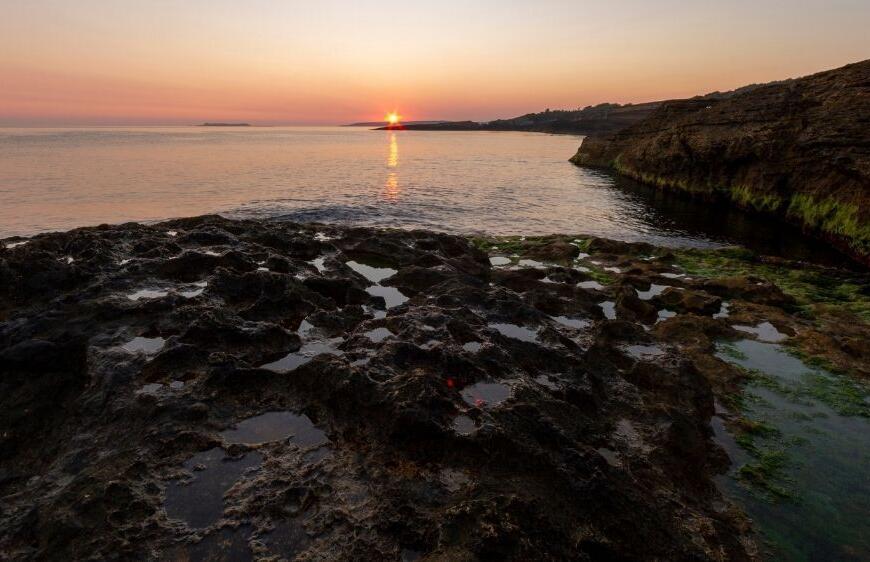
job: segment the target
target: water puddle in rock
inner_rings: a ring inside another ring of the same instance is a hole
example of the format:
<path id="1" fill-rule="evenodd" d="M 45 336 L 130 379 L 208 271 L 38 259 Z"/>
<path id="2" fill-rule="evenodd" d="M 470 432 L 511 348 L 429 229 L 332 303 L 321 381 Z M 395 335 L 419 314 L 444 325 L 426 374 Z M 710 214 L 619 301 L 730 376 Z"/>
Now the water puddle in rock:
<path id="1" fill-rule="evenodd" d="M 329 241 L 334 239 L 334 237 L 321 232 L 317 232 L 314 236 L 314 239 L 318 241 Z"/>
<path id="2" fill-rule="evenodd" d="M 685 276 L 685 274 L 681 273 L 670 273 L 666 272 L 664 273 L 660 273 L 661 276 L 670 279 L 677 279 L 681 278 Z"/>
<path id="3" fill-rule="evenodd" d="M 370 295 L 384 298 L 386 308 L 388 309 L 396 307 L 408 301 L 409 299 L 397 289 L 393 287 L 378 285 L 374 285 L 367 288 L 366 290 Z"/>
<path id="4" fill-rule="evenodd" d="M 341 337 L 328 340 L 305 342 L 298 351 L 290 353 L 284 357 L 273 362 L 262 365 L 260 368 L 280 373 L 286 373 L 310 362 L 317 356 L 323 354 L 338 356 L 343 355 L 343 351 L 336 347 L 344 341 Z"/>
<path id="5" fill-rule="evenodd" d="M 352 367 L 361 367 L 366 365 L 370 363 L 372 357 L 368 356 L 367 357 L 363 357 L 355 360 L 350 363 L 351 368 Z"/>
<path id="6" fill-rule="evenodd" d="M 142 353 L 146 355 L 152 355 L 158 352 L 164 347 L 166 340 L 161 337 L 152 338 L 136 337 L 122 346 L 125 351 L 132 353 Z"/>
<path id="7" fill-rule="evenodd" d="M 166 234 L 171 237 L 176 237 L 178 233 L 179 232 L 172 230 L 168 230 L 170 231 L 166 231 Z"/>
<path id="8" fill-rule="evenodd" d="M 368 265 L 353 261 L 347 261 L 346 265 L 372 283 L 378 284 L 399 272 L 396 269 L 388 268 L 381 268 Z"/>
<path id="9" fill-rule="evenodd" d="M 730 315 L 730 302 L 723 301 L 720 306 L 720 310 L 712 316 L 715 319 L 724 318 L 728 318 Z"/>
<path id="10" fill-rule="evenodd" d="M 489 323 L 488 327 L 496 330 L 504 336 L 527 342 L 538 342 L 538 330 L 528 328 L 514 324 L 506 323 Z"/>
<path id="11" fill-rule="evenodd" d="M 384 310 L 379 310 L 368 306 L 363 306 L 364 309 L 367 313 L 372 314 L 375 319 L 382 319 L 387 316 L 387 312 Z"/>
<path id="12" fill-rule="evenodd" d="M 292 352 L 280 359 L 260 366 L 261 368 L 280 373 L 287 373 L 311 361 L 317 356 L 323 354 L 340 356 L 345 353 L 337 347 L 344 341 L 341 337 L 327 339 L 316 335 L 316 327 L 306 319 L 302 319 L 296 332 L 302 340 L 302 345 L 298 351 Z"/>
<path id="13" fill-rule="evenodd" d="M 575 285 L 580 288 L 585 289 L 603 290 L 606 287 L 597 281 L 591 280 L 584 281 L 580 282 Z"/>
<path id="14" fill-rule="evenodd" d="M 315 329 L 315 326 L 310 323 L 307 319 L 302 319 L 299 326 L 297 329 L 297 333 L 299 336 L 304 338 L 308 333 Z"/>
<path id="15" fill-rule="evenodd" d="M 537 383 L 551 390 L 558 390 L 559 386 L 550 376 L 543 374 L 538 376 L 534 379 Z"/>
<path id="16" fill-rule="evenodd" d="M 168 290 L 156 289 L 141 289 L 125 296 L 130 300 L 135 301 L 162 298 L 168 296 L 169 292 Z"/>
<path id="17" fill-rule="evenodd" d="M 629 356 L 639 360 L 644 360 L 653 359 L 665 355 L 666 351 L 659 346 L 655 345 L 647 345 L 639 344 L 637 345 L 632 345 L 624 347 L 624 349 Z"/>
<path id="18" fill-rule="evenodd" d="M 225 451 L 220 446 L 198 453 L 183 463 L 183 468 L 193 476 L 188 480 L 176 480 L 168 482 L 166 490 L 165 510 L 169 518 L 183 521 L 193 528 L 205 528 L 215 523 L 221 518 L 224 508 L 223 496 L 248 470 L 259 466 L 262 462 L 262 456 L 256 452 L 249 452 L 237 459 L 227 457 Z"/>
<path id="19" fill-rule="evenodd" d="M 364 335 L 374 343 L 379 343 L 390 337 L 395 336 L 389 329 L 381 327 L 367 332 L 366 331 Z"/>
<path id="20" fill-rule="evenodd" d="M 617 267 L 611 266 L 609 267 L 605 267 L 603 268 L 606 272 L 607 271 L 615 273 L 621 273 L 621 269 Z"/>
<path id="21" fill-rule="evenodd" d="M 508 258 L 499 256 L 489 257 L 490 264 L 497 267 L 509 265 L 512 261 Z"/>
<path id="22" fill-rule="evenodd" d="M 482 343 L 475 341 L 465 343 L 462 347 L 466 352 L 475 353 L 479 352 L 482 347 Z"/>
<path id="23" fill-rule="evenodd" d="M 615 302 L 611 301 L 604 301 L 598 305 L 601 309 L 606 319 L 611 320 L 615 320 L 617 317 L 615 309 Z"/>
<path id="24" fill-rule="evenodd" d="M 464 415 L 459 415 L 453 420 L 452 427 L 455 432 L 460 435 L 469 435 L 475 431 L 476 431 L 477 427 L 473 420 L 469 417 Z"/>
<path id="25" fill-rule="evenodd" d="M 138 394 L 149 395 L 154 396 L 160 393 L 163 389 L 164 385 L 159 383 L 150 383 L 144 385 L 135 392 Z"/>
<path id="26" fill-rule="evenodd" d="M 523 267 L 538 268 L 538 269 L 547 267 L 545 264 L 539 261 L 530 259 L 520 259 L 518 262 L 518 266 Z"/>
<path id="27" fill-rule="evenodd" d="M 663 321 L 673 317 L 678 316 L 676 312 L 666 309 L 662 309 L 657 312 L 657 317 L 656 324 Z"/>
<path id="28" fill-rule="evenodd" d="M 743 332 L 755 334 L 758 339 L 765 342 L 776 343 L 780 342 L 788 338 L 787 334 L 781 333 L 769 322 L 765 321 L 756 326 L 736 325 L 733 326 L 734 329 Z"/>
<path id="29" fill-rule="evenodd" d="M 729 344 L 719 344 L 717 356 L 754 372 L 745 388 L 740 413 L 756 430 L 740 439 L 742 448 L 723 483 L 728 493 L 741 503 L 775 553 L 772 559 L 791 560 L 870 560 L 870 477 L 870 388 L 846 376 L 840 376 L 805 364 L 779 344 L 742 340 Z M 734 453 L 735 441 L 719 441 Z M 719 424 L 718 431 L 724 431 L 724 424 Z"/>
<path id="30" fill-rule="evenodd" d="M 28 243 L 30 241 L 25 240 L 21 241 L 4 244 L 6 249 L 11 249 L 15 248 L 20 247 Z"/>
<path id="31" fill-rule="evenodd" d="M 586 319 L 563 316 L 556 316 L 551 318 L 561 325 L 571 328 L 580 330 L 588 327 L 591 323 Z"/>
<path id="32" fill-rule="evenodd" d="M 325 263 L 326 257 L 322 256 L 308 262 L 309 263 L 314 266 L 317 270 L 321 274 L 327 270 Z"/>
<path id="33" fill-rule="evenodd" d="M 227 443 L 253 445 L 278 441 L 288 440 L 302 447 L 323 445 L 327 440 L 325 432 L 315 426 L 305 414 L 298 415 L 288 411 L 275 411 L 265 413 L 239 422 L 234 428 L 222 432 L 221 436 Z"/>
<path id="34" fill-rule="evenodd" d="M 202 294 L 207 286 L 207 281 L 203 281 L 192 284 L 196 288 L 179 291 L 179 295 L 185 298 L 194 298 Z"/>
<path id="35" fill-rule="evenodd" d="M 670 287 L 666 285 L 655 284 L 651 284 L 649 289 L 644 291 L 638 290 L 636 289 L 639 300 L 650 300 L 654 297 L 659 295 L 666 289 Z"/>
<path id="36" fill-rule="evenodd" d="M 468 404 L 483 408 L 491 408 L 496 406 L 508 399 L 511 395 L 511 390 L 509 386 L 501 383 L 487 382 L 480 382 L 464 388 L 460 393 L 464 401 Z"/>

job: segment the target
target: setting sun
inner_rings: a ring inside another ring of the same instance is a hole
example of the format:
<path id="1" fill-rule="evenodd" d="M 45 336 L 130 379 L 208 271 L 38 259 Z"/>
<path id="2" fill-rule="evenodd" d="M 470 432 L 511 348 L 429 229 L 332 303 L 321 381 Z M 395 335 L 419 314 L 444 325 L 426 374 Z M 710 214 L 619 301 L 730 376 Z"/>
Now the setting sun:
<path id="1" fill-rule="evenodd" d="M 395 125 L 399 124 L 401 117 L 398 113 L 394 111 L 395 112 L 388 113 L 385 118 L 389 125 Z"/>

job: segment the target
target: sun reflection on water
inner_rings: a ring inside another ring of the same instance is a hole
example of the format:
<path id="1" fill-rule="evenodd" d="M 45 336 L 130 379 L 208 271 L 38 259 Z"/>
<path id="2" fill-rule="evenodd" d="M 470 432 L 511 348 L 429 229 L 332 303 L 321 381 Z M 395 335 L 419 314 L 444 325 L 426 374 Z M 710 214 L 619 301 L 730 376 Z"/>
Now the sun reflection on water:
<path id="1" fill-rule="evenodd" d="M 384 198 L 388 201 L 398 201 L 401 190 L 398 181 L 398 175 L 396 171 L 390 171 L 387 177 L 384 190 Z M 394 169 L 398 167 L 398 146 L 396 134 L 393 132 L 390 136 L 389 150 L 387 160 L 387 168 Z"/>
<path id="2" fill-rule="evenodd" d="M 398 182 L 397 174 L 393 173 L 390 173 L 387 178 L 384 191 L 384 198 L 389 201 L 395 201 L 399 199 L 400 191 L 401 191 Z"/>
<path id="3" fill-rule="evenodd" d="M 396 168 L 398 165 L 398 147 L 396 135 L 395 133 L 391 133 L 390 138 L 389 153 L 387 161 L 387 166 L 390 168 Z"/>

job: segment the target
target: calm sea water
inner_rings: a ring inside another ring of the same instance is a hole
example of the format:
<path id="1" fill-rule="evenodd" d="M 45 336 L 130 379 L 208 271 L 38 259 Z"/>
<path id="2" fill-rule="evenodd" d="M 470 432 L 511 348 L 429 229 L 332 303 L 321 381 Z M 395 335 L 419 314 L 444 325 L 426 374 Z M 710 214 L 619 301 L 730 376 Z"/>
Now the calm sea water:
<path id="1" fill-rule="evenodd" d="M 460 233 L 483 232 L 498 234 L 584 233 L 632 241 L 642 240 L 663 245 L 705 247 L 737 242 L 768 253 L 810 258 L 826 252 L 794 230 L 738 211 L 725 211 L 652 190 L 601 172 L 577 168 L 567 161 L 582 141 L 579 137 L 511 132 L 390 132 L 344 127 L 209 128 L 205 127 L 155 128 L 0 129 L 0 238 L 102 223 L 146 221 L 216 212 L 235 217 L 283 217 L 295 220 L 427 228 Z"/>

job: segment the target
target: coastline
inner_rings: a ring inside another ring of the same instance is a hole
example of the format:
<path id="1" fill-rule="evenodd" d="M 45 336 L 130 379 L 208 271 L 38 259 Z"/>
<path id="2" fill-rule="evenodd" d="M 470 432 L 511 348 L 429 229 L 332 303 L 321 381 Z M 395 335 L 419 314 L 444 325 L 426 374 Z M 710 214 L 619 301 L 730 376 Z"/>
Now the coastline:
<path id="1" fill-rule="evenodd" d="M 152 224 L 105 225 L 34 236 L 11 248 L 0 241 L 0 358 L 8 371 L 4 381 L 3 492 L 11 501 L 0 518 L 0 549 L 14 555 L 67 554 L 71 557 L 131 554 L 142 547 L 170 556 L 257 543 L 265 554 L 277 533 L 296 533 L 308 554 L 402 552 L 442 556 L 595 556 L 756 559 L 762 550 L 741 510 L 711 484 L 730 464 L 709 428 L 716 417 L 751 455 L 735 478 L 763 494 L 797 493 L 783 486 L 784 466 L 768 471 L 765 443 L 740 398 L 754 379 L 721 355 L 730 343 L 777 344 L 826 369 L 824 393 L 809 386 L 803 400 L 823 400 L 843 416 L 866 415 L 867 403 L 849 382 L 870 378 L 870 356 L 859 347 L 870 335 L 870 299 L 860 292 L 866 275 L 759 257 L 740 249 L 674 250 L 584 236 L 469 238 L 443 234 L 204 216 Z M 200 513 L 185 508 L 214 473 L 248 467 Z"/>
<path id="2" fill-rule="evenodd" d="M 801 226 L 806 232 L 826 240 L 865 265 L 870 264 L 870 221 L 868 200 L 870 180 L 870 154 L 867 150 L 867 132 L 857 117 L 868 112 L 866 82 L 870 72 L 870 60 L 794 80 L 756 87 L 725 98 L 696 98 L 666 103 L 644 121 L 609 136 L 587 137 L 570 161 L 579 166 L 605 168 L 659 189 L 680 191 L 705 201 L 748 209 Z"/>

